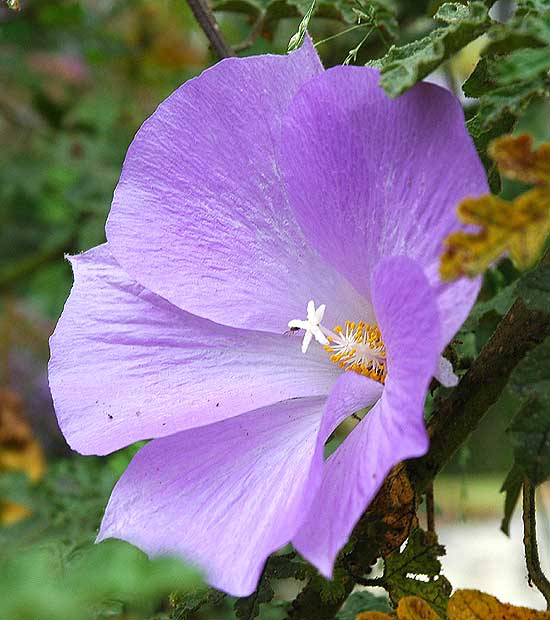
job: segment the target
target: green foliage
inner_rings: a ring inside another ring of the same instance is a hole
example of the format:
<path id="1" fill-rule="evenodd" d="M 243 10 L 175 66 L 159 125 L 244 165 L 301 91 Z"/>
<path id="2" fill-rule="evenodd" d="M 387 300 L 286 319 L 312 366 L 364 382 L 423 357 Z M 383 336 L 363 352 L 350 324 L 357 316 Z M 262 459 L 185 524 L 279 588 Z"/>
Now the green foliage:
<path id="1" fill-rule="evenodd" d="M 508 388 L 518 400 L 517 413 L 508 430 L 510 438 L 514 451 L 515 462 L 517 466 L 530 480 L 533 484 L 537 485 L 550 478 L 550 339 L 546 339 L 528 354 L 516 368 L 509 381 Z"/>
<path id="2" fill-rule="evenodd" d="M 97 545 L 93 544 L 107 499 L 118 474 L 118 465 L 123 456 L 119 454 L 114 468 L 102 459 L 80 457 L 57 463 L 39 484 L 31 486 L 23 476 L 3 475 L 0 479 L 0 493 L 3 498 L 22 503 L 32 510 L 31 516 L 15 525 L 0 529 L 0 562 L 2 566 L 2 578 L 0 582 L 0 617 L 16 620 L 57 620 L 64 617 L 73 620 L 98 620 L 103 618 L 144 620 L 157 611 L 170 592 L 196 588 L 201 582 L 197 572 L 186 567 L 178 560 L 165 558 L 150 561 L 141 551 L 122 541 L 107 540 Z"/>
<path id="3" fill-rule="evenodd" d="M 461 3 L 448 3 L 441 6 L 435 15 L 435 19 L 445 24 L 421 39 L 402 46 L 392 46 L 384 57 L 371 63 L 381 69 L 381 78 L 380 83 L 391 97 L 396 97 L 437 68 L 443 61 L 461 49 L 488 29 L 491 23 L 487 8 L 483 2 L 474 1 L 465 5 Z"/>
<path id="4" fill-rule="evenodd" d="M 395 605 L 403 596 L 418 596 L 429 602 L 434 609 L 441 615 L 445 614 L 447 604 L 451 591 L 451 585 L 445 577 L 441 575 L 441 564 L 439 557 L 445 554 L 445 547 L 439 544 L 435 533 L 416 528 L 411 534 L 404 549 L 393 552 L 385 561 L 384 573 L 382 581 Z"/>
<path id="5" fill-rule="evenodd" d="M 494 24 L 488 31 L 489 44 L 475 70 L 463 86 L 464 93 L 471 97 L 480 97 L 479 120 L 480 126 L 486 130 L 493 127 L 507 117 L 518 117 L 525 109 L 530 100 L 534 97 L 548 96 L 550 92 L 550 2 L 546 0 L 519 0 L 515 14 L 506 24 Z"/>
<path id="6" fill-rule="evenodd" d="M 359 591 L 352 594 L 347 601 L 342 610 L 340 610 L 336 616 L 336 620 L 355 620 L 356 616 L 363 612 L 372 611 L 377 611 L 383 613 L 391 612 L 391 609 L 387 597 L 376 595 L 369 591 Z"/>
<path id="7" fill-rule="evenodd" d="M 548 312 L 550 311 L 550 263 L 541 263 L 538 267 L 521 278 L 518 284 L 518 292 L 527 307 L 533 310 L 538 310 Z"/>
<path id="8" fill-rule="evenodd" d="M 310 6 L 306 12 L 302 20 L 299 25 L 297 33 L 290 39 L 287 52 L 288 51 L 289 53 L 299 48 L 303 44 L 306 32 L 312 15 L 316 4 L 316 0 L 313 0 Z"/>
<path id="9" fill-rule="evenodd" d="M 235 614 L 238 620 L 252 620 L 260 615 L 261 605 L 272 602 L 275 594 L 273 587 L 273 581 L 279 579 L 285 579 L 297 576 L 298 572 L 301 571 L 301 564 L 297 559 L 295 553 L 291 552 L 290 553 L 281 555 L 275 555 L 269 558 L 256 590 L 253 594 L 248 597 L 237 599 L 234 605 Z"/>
<path id="10" fill-rule="evenodd" d="M 504 514 L 501 523 L 501 531 L 508 536 L 510 535 L 510 525 L 513 514 L 522 490 L 523 478 L 523 474 L 521 470 L 517 465 L 513 465 L 508 474 L 501 488 L 501 492 L 505 493 Z"/>

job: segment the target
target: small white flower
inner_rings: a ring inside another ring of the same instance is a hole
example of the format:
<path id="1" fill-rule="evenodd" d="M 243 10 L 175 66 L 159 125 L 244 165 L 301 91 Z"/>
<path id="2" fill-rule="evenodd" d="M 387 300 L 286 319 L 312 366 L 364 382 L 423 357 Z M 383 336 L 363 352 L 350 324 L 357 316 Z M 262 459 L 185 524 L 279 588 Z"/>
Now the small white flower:
<path id="1" fill-rule="evenodd" d="M 305 332 L 302 344 L 302 353 L 306 353 L 313 337 L 315 337 L 316 341 L 323 345 L 329 344 L 329 341 L 322 331 L 320 324 L 323 319 L 326 307 L 325 304 L 321 304 L 316 310 L 315 305 L 313 300 L 310 300 L 307 305 L 307 320 L 292 320 L 288 322 L 288 327 L 291 329 L 303 329 Z"/>

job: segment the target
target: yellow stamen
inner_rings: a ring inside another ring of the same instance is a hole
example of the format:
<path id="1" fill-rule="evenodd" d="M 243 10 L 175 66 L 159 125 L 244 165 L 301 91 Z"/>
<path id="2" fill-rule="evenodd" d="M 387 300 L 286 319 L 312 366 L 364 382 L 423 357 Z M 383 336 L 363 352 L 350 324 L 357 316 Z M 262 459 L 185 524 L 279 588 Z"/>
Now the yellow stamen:
<path id="1" fill-rule="evenodd" d="M 384 384 L 387 372 L 385 347 L 383 343 L 379 328 L 375 325 L 372 326 L 361 321 L 358 323 L 346 321 L 344 329 L 340 324 L 333 329 L 338 338 L 329 338 L 329 344 L 324 346 L 325 350 L 332 354 L 330 359 L 340 367 L 346 370 L 351 370 Z"/>

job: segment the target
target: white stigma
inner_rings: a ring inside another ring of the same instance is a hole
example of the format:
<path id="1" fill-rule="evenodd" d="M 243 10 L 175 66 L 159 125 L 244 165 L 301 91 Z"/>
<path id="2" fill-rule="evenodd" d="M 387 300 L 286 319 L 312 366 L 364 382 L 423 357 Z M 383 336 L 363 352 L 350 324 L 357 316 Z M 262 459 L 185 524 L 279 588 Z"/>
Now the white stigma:
<path id="1" fill-rule="evenodd" d="M 303 329 L 305 332 L 302 343 L 302 353 L 306 353 L 313 338 L 322 345 L 328 345 L 329 341 L 322 331 L 321 322 L 323 319 L 326 307 L 325 304 L 321 304 L 316 310 L 314 301 L 310 300 L 307 305 L 307 316 L 306 320 L 292 320 L 288 322 L 289 329 Z"/>

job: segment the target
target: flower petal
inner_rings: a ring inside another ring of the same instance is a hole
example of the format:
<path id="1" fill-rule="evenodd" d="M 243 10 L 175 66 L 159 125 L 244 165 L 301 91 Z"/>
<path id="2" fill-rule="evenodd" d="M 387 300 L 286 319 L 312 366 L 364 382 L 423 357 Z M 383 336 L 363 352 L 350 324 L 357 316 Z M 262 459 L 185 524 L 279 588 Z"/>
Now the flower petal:
<path id="1" fill-rule="evenodd" d="M 128 152 L 107 225 L 107 237 L 117 261 L 137 282 L 185 310 L 222 324 L 283 333 L 289 320 L 303 317 L 308 299 L 321 303 L 337 296 L 343 311 L 350 305 L 358 316 L 365 304 L 348 283 L 306 242 L 289 206 L 275 158 L 274 145 L 285 109 L 300 86 L 323 69 L 309 38 L 301 49 L 289 56 L 264 56 L 226 59 L 177 89 L 139 130 Z M 327 313 L 329 321 L 335 324 L 346 317 L 336 316 L 334 303 Z"/>
<path id="2" fill-rule="evenodd" d="M 330 578 L 336 555 L 345 544 L 355 525 L 377 492 L 390 469 L 401 460 L 422 455 L 428 450 L 428 438 L 423 421 L 423 406 L 429 383 L 436 370 L 440 349 L 439 321 L 435 295 L 419 265 L 404 256 L 382 261 L 373 271 L 372 290 L 374 306 L 387 351 L 388 375 L 381 399 L 327 461 L 321 486 L 299 531 L 293 541 L 296 548 L 326 576 Z M 327 408 L 322 424 L 333 426 L 334 412 Z"/>
<path id="3" fill-rule="evenodd" d="M 312 79 L 302 87 L 290 106 L 284 121 L 280 145 L 280 166 L 291 203 L 299 223 L 313 246 L 338 269 L 361 294 L 370 298 L 370 276 L 377 262 L 384 256 L 406 255 L 416 259 L 433 278 L 433 284 L 439 281 L 437 270 L 444 237 L 452 230 L 460 228 L 455 209 L 463 198 L 480 195 L 488 191 L 485 172 L 465 127 L 461 105 L 451 93 L 432 84 L 420 83 L 395 100 L 390 99 L 378 85 L 379 73 L 374 69 L 355 67 L 335 67 Z M 459 284 L 455 294 L 448 294 L 453 303 L 445 304 L 443 341 L 451 338 L 474 302 L 478 284 L 465 289 Z M 445 290 L 452 291 L 455 285 L 446 285 Z"/>
<path id="4" fill-rule="evenodd" d="M 106 244 L 71 259 L 75 275 L 75 284 L 51 341 L 50 384 L 61 430 L 72 447 L 85 454 L 105 454 L 138 440 L 167 435 L 188 428 L 207 424 L 269 404 L 294 397 L 326 395 L 340 373 L 337 367 L 329 363 L 321 346 L 305 355 L 300 352 L 300 338 L 225 327 L 182 311 L 134 282 L 114 260 Z"/>

